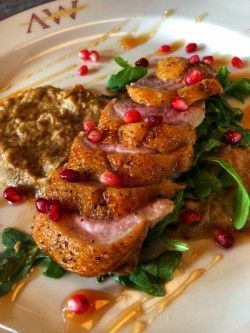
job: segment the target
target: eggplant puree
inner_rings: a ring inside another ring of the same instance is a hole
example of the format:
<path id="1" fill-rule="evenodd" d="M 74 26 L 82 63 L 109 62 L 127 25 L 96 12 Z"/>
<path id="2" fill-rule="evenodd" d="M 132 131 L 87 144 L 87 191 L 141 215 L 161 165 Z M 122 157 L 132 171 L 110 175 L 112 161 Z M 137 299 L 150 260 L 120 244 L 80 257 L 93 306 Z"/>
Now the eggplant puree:
<path id="1" fill-rule="evenodd" d="M 0 101 L 0 182 L 6 185 L 14 185 L 21 186 L 37 190 L 41 189 L 47 177 L 67 159 L 72 142 L 75 137 L 82 128 L 82 121 L 90 119 L 97 121 L 104 106 L 106 101 L 103 97 L 96 97 L 90 92 L 83 89 L 81 85 L 77 85 L 69 89 L 63 90 L 50 86 L 41 87 L 27 90 L 19 93 L 14 97 L 10 98 L 6 98 Z"/>

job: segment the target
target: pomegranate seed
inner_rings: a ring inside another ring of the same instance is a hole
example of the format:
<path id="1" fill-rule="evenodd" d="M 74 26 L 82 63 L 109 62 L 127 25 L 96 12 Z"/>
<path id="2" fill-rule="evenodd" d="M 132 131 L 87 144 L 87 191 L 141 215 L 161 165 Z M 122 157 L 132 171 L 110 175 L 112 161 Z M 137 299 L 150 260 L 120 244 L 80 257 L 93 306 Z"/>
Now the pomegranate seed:
<path id="1" fill-rule="evenodd" d="M 192 70 L 188 73 L 185 81 L 187 85 L 192 85 L 197 83 L 201 81 L 202 77 L 202 75 L 201 71 L 197 69 L 194 69 Z"/>
<path id="2" fill-rule="evenodd" d="M 73 312 L 77 314 L 81 314 L 85 313 L 90 309 L 91 305 L 87 297 L 83 294 L 76 294 L 71 296 L 67 303 L 67 310 L 71 312 Z"/>
<path id="3" fill-rule="evenodd" d="M 91 51 L 89 55 L 89 60 L 91 60 L 93 62 L 98 62 L 100 58 L 100 56 L 98 52 L 94 50 L 95 51 Z"/>
<path id="4" fill-rule="evenodd" d="M 214 61 L 214 57 L 212 56 L 204 56 L 202 60 L 202 61 L 208 65 L 212 65 Z"/>
<path id="5" fill-rule="evenodd" d="M 88 66 L 86 65 L 81 66 L 77 71 L 77 73 L 79 76 L 83 76 L 87 74 L 88 72 Z"/>
<path id="6" fill-rule="evenodd" d="M 142 121 L 142 117 L 140 113 L 140 111 L 139 113 L 136 109 L 132 109 L 125 113 L 125 115 L 123 117 L 124 122 L 129 123 L 133 123 L 140 122 Z"/>
<path id="7" fill-rule="evenodd" d="M 196 51 L 197 49 L 197 44 L 195 43 L 190 43 L 186 45 L 185 49 L 187 53 L 191 53 Z"/>
<path id="8" fill-rule="evenodd" d="M 194 64 L 200 62 L 200 58 L 199 55 L 196 54 L 196 55 L 191 56 L 189 59 L 190 64 Z"/>
<path id="9" fill-rule="evenodd" d="M 180 111 L 187 111 L 189 108 L 184 98 L 180 97 L 177 96 L 172 98 L 170 103 L 172 108 L 175 110 Z"/>
<path id="10" fill-rule="evenodd" d="M 101 141 L 102 139 L 102 134 L 100 130 L 96 128 L 91 130 L 90 130 L 87 135 L 88 140 L 94 143 L 97 143 Z"/>
<path id="11" fill-rule="evenodd" d="M 61 179 L 67 182 L 78 182 L 80 179 L 80 174 L 77 170 L 69 169 L 65 169 L 61 171 L 60 174 L 59 173 Z"/>
<path id="12" fill-rule="evenodd" d="M 38 212 L 43 213 L 47 213 L 48 211 L 48 207 L 49 201 L 47 199 L 43 198 L 38 198 L 36 201 L 36 208 Z"/>
<path id="13" fill-rule="evenodd" d="M 95 128 L 95 123 L 92 121 L 87 121 L 83 123 L 83 127 L 84 131 L 88 132 L 93 129 Z"/>
<path id="14" fill-rule="evenodd" d="M 4 190 L 3 195 L 6 200 L 11 203 L 20 203 L 23 199 L 23 197 L 21 193 L 17 187 L 9 186 L 11 187 L 8 187 Z"/>
<path id="15" fill-rule="evenodd" d="M 60 220 L 61 216 L 61 205 L 59 201 L 57 200 L 51 200 L 48 202 L 47 209 L 49 217 L 51 220 L 56 222 Z"/>
<path id="16" fill-rule="evenodd" d="M 228 131 L 224 133 L 223 138 L 223 140 L 226 144 L 235 145 L 239 144 L 242 138 L 242 134 L 239 132 L 235 130 L 228 130 Z"/>
<path id="17" fill-rule="evenodd" d="M 161 51 L 159 52 L 165 53 L 169 52 L 171 48 L 170 45 L 164 44 L 162 45 L 161 45 L 159 49 Z"/>
<path id="18" fill-rule="evenodd" d="M 80 59 L 85 60 L 89 60 L 89 56 L 90 54 L 89 50 L 85 49 L 83 49 L 79 51 L 78 55 Z"/>
<path id="19" fill-rule="evenodd" d="M 231 59 L 231 63 L 233 67 L 238 68 L 243 68 L 245 64 L 243 60 L 238 57 L 234 57 Z"/>
<path id="20" fill-rule="evenodd" d="M 227 249 L 232 247 L 234 245 L 235 241 L 233 235 L 227 230 L 220 228 L 216 228 L 214 231 L 214 239 L 217 245 L 219 246 Z"/>
<path id="21" fill-rule="evenodd" d="M 156 126 L 160 125 L 163 121 L 163 117 L 161 116 L 155 115 L 151 115 L 153 116 L 149 116 L 148 119 L 148 124 L 152 126 Z"/>
<path id="22" fill-rule="evenodd" d="M 109 171 L 105 171 L 100 177 L 100 182 L 107 186 L 114 187 L 118 187 L 122 186 L 122 180 L 120 176 Z"/>
<path id="23" fill-rule="evenodd" d="M 136 66 L 141 67 L 148 67 L 149 63 L 149 61 L 145 58 L 141 58 L 139 59 L 135 62 L 135 64 Z"/>
<path id="24" fill-rule="evenodd" d="M 199 223 L 201 220 L 202 216 L 194 210 L 192 209 L 186 209 L 180 213 L 180 221 L 183 223 L 191 224 L 195 223 Z"/>

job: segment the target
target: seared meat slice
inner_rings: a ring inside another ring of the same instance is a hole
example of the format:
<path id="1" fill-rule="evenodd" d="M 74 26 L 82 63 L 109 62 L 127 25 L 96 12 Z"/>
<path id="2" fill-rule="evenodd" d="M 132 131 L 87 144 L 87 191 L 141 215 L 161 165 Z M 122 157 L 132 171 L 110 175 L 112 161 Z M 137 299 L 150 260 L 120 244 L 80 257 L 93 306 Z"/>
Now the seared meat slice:
<path id="1" fill-rule="evenodd" d="M 200 82 L 193 85 L 183 87 L 178 90 L 178 95 L 185 99 L 185 100 L 189 106 L 190 105 L 197 101 L 208 98 L 209 97 L 216 94 L 220 94 L 224 91 L 223 90 L 220 84 L 217 79 L 205 79 Z"/>
<path id="2" fill-rule="evenodd" d="M 187 171 L 191 167 L 193 160 L 193 146 L 186 146 L 170 154 L 122 154 L 112 153 L 107 155 L 112 169 L 121 175 L 126 186 L 141 186 L 144 184 L 150 184 L 159 183 L 168 178 L 173 178 L 177 174 Z"/>
<path id="3" fill-rule="evenodd" d="M 146 148 L 148 144 L 142 141 L 151 141 L 154 135 L 161 137 L 164 135 L 156 134 L 159 130 L 155 129 L 146 122 L 148 117 L 153 115 L 162 116 L 164 124 L 160 128 L 166 132 L 168 129 L 171 133 L 171 141 L 168 145 L 166 139 L 165 139 L 161 146 L 165 145 L 167 152 L 171 150 L 170 146 L 175 147 L 181 146 L 183 142 L 193 143 L 195 135 L 195 129 L 203 120 L 205 115 L 204 110 L 204 103 L 198 103 L 194 105 L 187 111 L 181 112 L 168 108 L 159 108 L 143 106 L 143 105 L 135 103 L 129 100 L 114 100 L 107 104 L 101 115 L 98 127 L 103 134 L 104 139 L 102 143 L 122 143 L 123 146 L 130 147 L 139 147 L 142 143 Z M 140 112 L 145 121 L 141 123 L 137 123 L 125 125 L 121 118 L 131 109 L 135 109 Z M 154 145 L 159 141 L 156 136 Z M 169 138 L 170 133 L 168 133 L 167 138 Z M 183 131 L 183 137 L 181 134 Z M 176 148 L 171 149 L 175 150 Z"/>
<path id="4" fill-rule="evenodd" d="M 103 144 L 103 150 L 99 150 L 101 146 L 89 146 L 84 140 L 82 132 L 75 140 L 72 146 L 69 163 L 64 167 L 78 170 L 85 181 L 98 181 L 101 174 L 106 171 L 114 171 L 123 177 L 123 184 L 130 187 L 147 185 L 159 183 L 189 169 L 193 160 L 193 149 L 192 144 L 195 141 L 190 139 L 191 143 L 186 142 L 185 146 L 183 142 L 182 147 L 174 151 L 164 154 L 157 153 L 157 150 L 151 149 L 155 153 L 150 153 L 150 150 L 145 152 L 136 151 L 135 154 L 132 148 L 130 152 L 116 150 L 116 145 L 107 145 L 108 148 L 106 152 Z M 154 143 L 152 139 L 152 146 Z M 160 142 L 159 146 L 161 150 Z"/>
<path id="5" fill-rule="evenodd" d="M 189 144 L 192 145 L 195 143 L 196 135 L 194 128 L 189 125 L 169 125 L 165 123 L 157 126 L 153 127 L 148 124 L 144 122 L 138 123 L 126 124 L 120 127 L 118 131 L 119 139 L 120 143 L 127 147 L 136 147 L 143 146 L 157 151 L 161 153 L 168 153 L 177 150 L 177 149 Z"/>
<path id="6" fill-rule="evenodd" d="M 193 163 L 194 145 L 196 137 L 194 128 L 200 124 L 204 117 L 204 103 L 196 103 L 185 112 L 180 112 L 167 107 L 146 106 L 127 99 L 125 100 L 112 100 L 105 108 L 100 117 L 98 128 L 102 133 L 102 142 L 94 143 L 88 140 L 88 133 L 80 133 L 75 140 L 72 147 L 68 163 L 62 168 L 78 170 L 81 179 L 76 183 L 66 182 L 59 177 L 60 170 L 54 173 L 47 188 L 46 193 L 46 198 L 59 200 L 64 208 L 64 212 L 59 222 L 52 222 L 46 214 L 37 213 L 34 222 L 33 235 L 40 248 L 50 255 L 66 269 L 85 276 L 92 276 L 114 272 L 131 273 L 137 264 L 141 247 L 148 230 L 174 209 L 171 200 L 177 191 L 184 188 L 186 184 L 176 184 L 170 180 L 189 169 Z M 190 65 L 180 57 L 170 61 L 171 67 L 168 78 L 152 76 L 143 79 L 139 82 L 149 93 L 161 96 L 161 89 L 165 89 L 164 96 L 171 96 L 174 89 L 183 89 L 183 81 Z M 122 117 L 131 109 L 136 109 L 142 116 L 141 122 L 126 125 Z M 154 115 L 162 115 L 163 123 L 154 127 L 148 123 L 148 117 Z M 121 187 L 112 187 L 118 184 L 112 183 L 112 177 L 119 177 Z M 161 69 L 156 75 L 162 75 Z"/>
<path id="7" fill-rule="evenodd" d="M 163 58 L 157 65 L 156 76 L 152 75 L 147 76 L 138 81 L 127 86 L 127 90 L 130 97 L 133 101 L 149 106 L 160 107 L 169 107 L 173 96 L 179 96 L 184 97 L 188 105 L 190 105 L 198 101 L 206 98 L 212 95 L 222 93 L 222 88 L 217 79 L 214 78 L 216 72 L 210 67 L 203 63 L 193 64 L 189 64 L 188 59 L 177 57 Z M 186 85 L 185 79 L 193 69 L 198 69 L 201 73 L 201 82 L 194 85 Z"/>
<path id="8" fill-rule="evenodd" d="M 59 171 L 57 171 L 51 179 L 51 183 L 46 192 L 46 197 L 49 199 L 53 199 L 60 200 L 64 208 L 72 211 L 76 213 L 93 219 L 112 220 L 120 218 L 125 216 L 145 205 L 157 197 L 172 198 L 176 192 L 184 188 L 184 184 L 177 184 L 170 181 L 165 181 L 159 184 L 147 185 L 139 187 L 132 187 L 114 188 L 110 187 L 106 188 L 99 183 L 89 182 L 82 182 L 76 183 L 64 182 L 59 176 Z"/>
<path id="9" fill-rule="evenodd" d="M 127 91 L 131 99 L 136 102 L 142 104 L 149 106 L 162 107 L 170 105 L 171 98 L 177 95 L 177 89 L 184 85 L 181 83 L 174 84 L 170 81 L 165 81 L 161 80 L 154 75 L 148 75 L 138 81 L 127 86 Z"/>
<path id="10" fill-rule="evenodd" d="M 48 216 L 44 214 L 37 214 L 34 221 L 33 236 L 41 249 L 55 260 L 59 262 L 63 268 L 83 276 L 89 277 L 112 272 L 118 272 L 120 267 L 124 267 L 128 264 L 126 271 L 127 274 L 131 273 L 137 264 L 142 243 L 150 226 L 154 224 L 172 211 L 173 207 L 173 203 L 167 199 L 159 199 L 138 210 L 135 214 L 131 214 L 122 219 L 115 221 L 90 220 L 79 215 L 69 214 L 64 215 L 59 224 L 49 220 Z"/>

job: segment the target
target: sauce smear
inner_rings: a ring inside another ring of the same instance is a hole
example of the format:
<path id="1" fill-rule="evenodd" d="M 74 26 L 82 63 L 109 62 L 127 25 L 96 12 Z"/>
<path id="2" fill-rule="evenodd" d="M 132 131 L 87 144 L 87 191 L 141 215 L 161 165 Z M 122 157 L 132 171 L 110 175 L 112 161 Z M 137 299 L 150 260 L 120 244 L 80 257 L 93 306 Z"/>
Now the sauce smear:
<path id="1" fill-rule="evenodd" d="M 63 319 L 65 323 L 65 332 L 69 333 L 74 332 L 74 333 L 87 332 L 91 330 L 95 326 L 110 307 L 116 302 L 117 298 L 110 294 L 103 292 L 91 290 L 78 290 L 73 293 L 66 298 L 63 303 L 62 312 Z M 82 314 L 76 314 L 68 310 L 67 307 L 68 302 L 71 297 L 76 294 L 82 294 L 87 298 L 90 304 L 90 309 L 86 312 Z"/>

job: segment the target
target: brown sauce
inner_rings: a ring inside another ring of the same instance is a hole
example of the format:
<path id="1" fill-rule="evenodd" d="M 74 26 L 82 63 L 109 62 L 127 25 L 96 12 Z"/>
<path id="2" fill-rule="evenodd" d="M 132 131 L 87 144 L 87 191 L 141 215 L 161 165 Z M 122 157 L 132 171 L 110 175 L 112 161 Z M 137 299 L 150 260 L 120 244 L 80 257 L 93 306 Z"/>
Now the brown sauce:
<path id="1" fill-rule="evenodd" d="M 208 16 L 208 12 L 206 12 L 196 17 L 195 21 L 196 23 L 200 23 L 204 21 L 204 19 Z"/>
<path id="2" fill-rule="evenodd" d="M 153 34 L 151 33 L 146 33 L 148 34 L 143 34 L 136 36 L 136 35 L 134 36 L 131 34 L 128 35 L 123 38 L 122 39 L 120 43 L 121 47 L 126 50 L 128 50 L 136 47 L 145 43 L 150 40 L 153 36 Z"/>
<path id="3" fill-rule="evenodd" d="M 72 294 L 67 297 L 64 301 L 62 309 L 62 314 L 65 325 L 65 333 L 70 333 L 74 332 L 75 333 L 88 332 L 93 329 L 103 316 L 111 307 L 118 299 L 110 294 L 99 291 L 89 290 L 78 290 Z M 90 310 L 83 314 L 76 314 L 71 312 L 67 310 L 67 303 L 71 296 L 77 293 L 83 293 L 88 299 L 91 305 Z"/>
<path id="4" fill-rule="evenodd" d="M 130 324 L 135 320 L 137 320 L 134 327 L 134 331 L 140 333 L 157 317 L 171 304 L 180 296 L 186 291 L 189 286 L 205 274 L 205 273 L 222 259 L 222 255 L 219 254 L 214 256 L 207 266 L 203 268 L 197 269 L 190 273 L 186 279 L 176 288 L 172 292 L 168 293 L 165 297 L 160 298 L 156 298 L 149 296 L 146 297 L 140 301 L 138 301 L 133 304 L 129 306 L 124 310 L 115 318 L 112 321 L 108 327 L 105 331 L 105 333 L 115 333 L 119 332 L 122 328 L 126 327 Z M 147 315 L 148 320 L 141 320 L 142 315 Z M 155 302 L 151 303 L 153 299 Z"/>
<path id="5" fill-rule="evenodd" d="M 170 9 L 163 12 L 161 19 L 157 22 L 156 22 L 154 26 L 150 29 L 146 33 L 140 34 L 131 33 L 122 38 L 120 42 L 121 47 L 125 50 L 129 50 L 141 45 L 149 41 L 156 34 L 162 23 L 165 19 L 169 17 L 175 13 L 175 9 Z"/>

